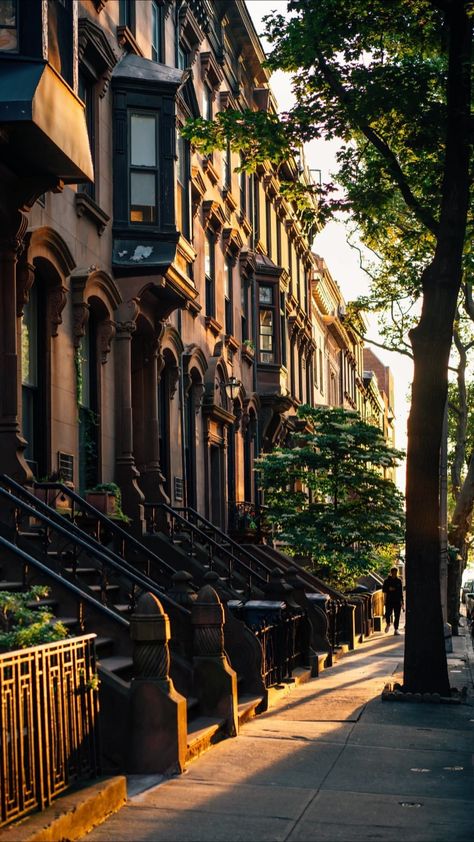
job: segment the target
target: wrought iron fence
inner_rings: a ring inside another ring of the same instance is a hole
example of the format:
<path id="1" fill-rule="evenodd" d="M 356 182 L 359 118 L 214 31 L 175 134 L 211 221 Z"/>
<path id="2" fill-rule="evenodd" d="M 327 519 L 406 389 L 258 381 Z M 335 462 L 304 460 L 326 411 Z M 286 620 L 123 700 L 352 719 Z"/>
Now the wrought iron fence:
<path id="1" fill-rule="evenodd" d="M 98 694 L 95 687 L 96 669 L 94 646 L 95 633 L 21 650 L 0 654 L 0 827 L 32 811 L 45 809 L 53 799 L 77 782 L 95 777 L 100 772 L 98 718 Z"/>
<path id="2" fill-rule="evenodd" d="M 260 642 L 263 654 L 262 665 L 262 670 L 264 682 L 266 688 L 279 684 L 287 678 L 291 678 L 295 667 L 303 664 L 307 653 L 306 620 L 304 613 L 292 613 L 287 614 L 280 619 L 272 623 L 263 622 L 259 625 L 252 625 L 252 630 Z"/>

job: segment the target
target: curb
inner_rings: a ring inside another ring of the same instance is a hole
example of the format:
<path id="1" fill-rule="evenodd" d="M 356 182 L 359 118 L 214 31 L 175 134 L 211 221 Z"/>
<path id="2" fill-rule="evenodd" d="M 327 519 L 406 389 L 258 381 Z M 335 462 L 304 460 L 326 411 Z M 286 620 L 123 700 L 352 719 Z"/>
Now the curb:
<path id="1" fill-rule="evenodd" d="M 0 832 L 0 842 L 72 842 L 79 839 L 125 805 L 127 796 L 125 775 L 100 779 L 93 784 L 60 797 L 44 811 L 30 815 Z"/>

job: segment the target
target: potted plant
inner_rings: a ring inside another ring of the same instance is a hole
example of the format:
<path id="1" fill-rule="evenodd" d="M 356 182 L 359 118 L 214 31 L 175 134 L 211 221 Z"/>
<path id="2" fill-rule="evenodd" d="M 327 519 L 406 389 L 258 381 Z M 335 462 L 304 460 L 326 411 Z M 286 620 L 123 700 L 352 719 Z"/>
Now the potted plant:
<path id="1" fill-rule="evenodd" d="M 255 355 L 255 342 L 250 339 L 245 339 L 242 343 L 242 347 L 241 352 L 242 356 L 249 360 L 253 360 Z"/>
<path id="2" fill-rule="evenodd" d="M 121 503 L 121 492 L 119 486 L 113 482 L 101 483 L 86 491 L 86 500 L 100 512 L 115 520 L 119 520 L 125 523 L 130 523 L 130 518 L 122 512 Z"/>

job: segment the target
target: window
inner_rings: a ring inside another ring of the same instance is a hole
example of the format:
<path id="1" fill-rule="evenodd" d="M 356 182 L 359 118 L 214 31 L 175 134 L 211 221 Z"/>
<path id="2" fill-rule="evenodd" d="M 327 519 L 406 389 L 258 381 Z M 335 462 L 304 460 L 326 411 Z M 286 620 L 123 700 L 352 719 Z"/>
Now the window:
<path id="1" fill-rule="evenodd" d="M 189 144 L 182 136 L 178 128 L 177 137 L 177 153 L 178 157 L 177 166 L 177 226 L 185 237 L 189 240 L 191 231 L 189 191 Z"/>
<path id="2" fill-rule="evenodd" d="M 281 364 L 286 367 L 287 363 L 287 344 L 286 321 L 286 312 L 285 293 L 281 291 L 280 296 L 280 330 L 281 352 Z"/>
<path id="3" fill-rule="evenodd" d="M 0 52 L 10 52 L 14 53 L 19 51 L 18 7 L 18 0 L 0 0 Z"/>
<path id="4" fill-rule="evenodd" d="M 273 287 L 269 286 L 259 286 L 259 349 L 260 361 L 263 363 L 271 363 L 275 362 L 274 347 L 274 312 L 273 305 L 274 301 L 273 292 Z"/>
<path id="5" fill-rule="evenodd" d="M 227 141 L 226 147 L 222 151 L 223 180 L 224 189 L 231 190 L 231 150 L 229 141 Z"/>
<path id="6" fill-rule="evenodd" d="M 246 171 L 242 170 L 239 175 L 240 206 L 240 210 L 242 215 L 247 214 L 247 176 Z M 242 167 L 244 159 L 242 155 L 240 155 L 240 167 Z"/>
<path id="7" fill-rule="evenodd" d="M 48 0 L 48 61 L 71 87 L 73 84 L 73 27 L 72 0 Z"/>
<path id="8" fill-rule="evenodd" d="M 266 204 L 265 208 L 266 212 L 266 231 L 267 253 L 268 257 L 272 258 L 272 207 L 270 199 L 266 196 Z"/>
<path id="9" fill-rule="evenodd" d="M 324 379 L 323 358 L 323 354 L 321 348 L 319 350 L 319 368 L 320 386 L 320 390 L 321 394 L 324 394 Z"/>
<path id="10" fill-rule="evenodd" d="M 281 221 L 277 216 L 276 223 L 276 248 L 277 254 L 276 252 L 277 265 L 280 266 L 282 265 L 282 252 L 281 229 L 281 225 L 282 225 Z"/>
<path id="11" fill-rule="evenodd" d="M 130 223 L 157 223 L 157 128 L 155 116 L 137 113 L 131 113 L 130 119 Z"/>
<path id="12" fill-rule="evenodd" d="M 163 50 L 162 27 L 162 7 L 158 5 L 156 1 L 152 0 L 151 6 L 152 20 L 151 47 L 151 56 L 153 61 L 163 63 Z"/>
<path id="13" fill-rule="evenodd" d="M 260 237 L 259 226 L 259 215 L 260 211 L 259 200 L 259 194 L 260 186 L 258 178 L 254 174 L 253 179 L 253 216 L 252 223 L 254 235 L 254 243 L 257 243 Z"/>
<path id="14" fill-rule="evenodd" d="M 207 316 L 214 317 L 215 313 L 215 238 L 213 233 L 208 231 L 206 234 L 204 246 L 205 276 L 205 292 L 206 312 Z"/>
<path id="15" fill-rule="evenodd" d="M 231 335 L 233 334 L 233 262 L 229 257 L 226 261 L 225 282 L 225 288 L 224 292 L 225 298 L 225 330 L 226 334 Z"/>
<path id="16" fill-rule="evenodd" d="M 211 90 L 205 83 L 203 86 L 203 92 L 202 111 L 204 119 L 208 120 L 212 120 L 213 116 L 212 99 L 212 94 Z"/>
<path id="17" fill-rule="evenodd" d="M 133 31 L 135 27 L 135 13 L 133 0 L 119 0 L 119 26 L 126 26 Z"/>
<path id="18" fill-rule="evenodd" d="M 94 170 L 96 173 L 95 134 L 96 126 L 95 111 L 96 107 L 95 88 L 95 83 L 84 70 L 79 70 L 79 96 L 85 104 L 85 115 Z M 82 192 L 87 193 L 91 198 L 95 198 L 95 182 L 85 182 L 81 187 Z"/>
<path id="19" fill-rule="evenodd" d="M 249 339 L 248 303 L 248 286 L 245 277 L 241 277 L 241 338 L 242 342 Z"/>
<path id="20" fill-rule="evenodd" d="M 294 287 L 292 271 L 292 243 L 289 235 L 288 237 L 288 272 L 290 276 L 290 286 L 291 294 L 294 295 Z"/>
<path id="21" fill-rule="evenodd" d="M 178 43 L 177 52 L 177 65 L 179 69 L 184 70 L 188 67 L 189 61 L 189 56 L 187 51 Z"/>

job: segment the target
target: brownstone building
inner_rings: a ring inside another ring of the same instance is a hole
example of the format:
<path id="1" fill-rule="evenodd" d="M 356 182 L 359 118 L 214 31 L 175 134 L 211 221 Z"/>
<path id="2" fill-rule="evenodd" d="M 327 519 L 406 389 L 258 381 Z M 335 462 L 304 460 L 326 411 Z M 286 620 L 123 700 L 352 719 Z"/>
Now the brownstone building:
<path id="1" fill-rule="evenodd" d="M 2 215 L 7 233 L 3 242 L 2 375 L 4 397 L 0 422 L 2 469 L 21 481 L 59 474 L 83 491 L 101 481 L 115 480 L 121 486 L 125 511 L 140 520 L 143 500 L 193 504 L 223 527 L 228 519 L 227 503 L 255 502 L 258 493 L 253 468 L 255 454 L 283 436 L 298 402 L 311 401 L 315 352 L 309 315 L 310 276 L 315 262 L 308 247 L 312 233 L 303 231 L 294 209 L 279 195 L 278 179 L 270 166 L 261 166 L 256 175 L 236 174 L 237 158 L 229 149 L 202 159 L 180 136 L 179 125 L 190 116 L 210 116 L 227 107 L 275 108 L 263 62 L 264 54 L 243 2 L 127 2 L 115 0 L 53 0 L 31 3 L 34 13 L 24 17 L 19 1 L 2 3 L 0 62 L 12 85 L 3 87 L 2 120 Z M 309 174 L 300 163 L 288 161 L 286 176 L 307 180 Z M 27 100 L 29 119 L 24 120 L 23 99 Z"/>
<path id="2" fill-rule="evenodd" d="M 256 455 L 286 436 L 299 403 L 324 403 L 364 409 L 362 341 L 344 321 L 344 301 L 323 260 L 309 251 L 314 231 L 304 231 L 294 208 L 280 195 L 278 178 L 270 165 L 261 165 L 255 175 L 237 174 L 238 157 L 229 149 L 203 158 L 180 136 L 179 127 L 188 117 L 211 116 L 225 108 L 275 109 L 261 47 L 244 3 L 237 0 L 170 2 L 163 0 L 53 0 L 31 3 L 32 15 L 24 16 L 19 0 L 1 3 L 0 58 L 4 84 L 1 104 L 2 220 L 2 401 L 0 424 L 2 470 L 22 481 L 59 474 L 82 492 L 100 482 L 115 480 L 122 489 L 124 510 L 140 524 L 143 501 L 191 505 L 223 527 L 242 505 L 259 502 L 253 463 Z M 310 181 L 303 161 L 287 161 L 285 177 Z"/>

